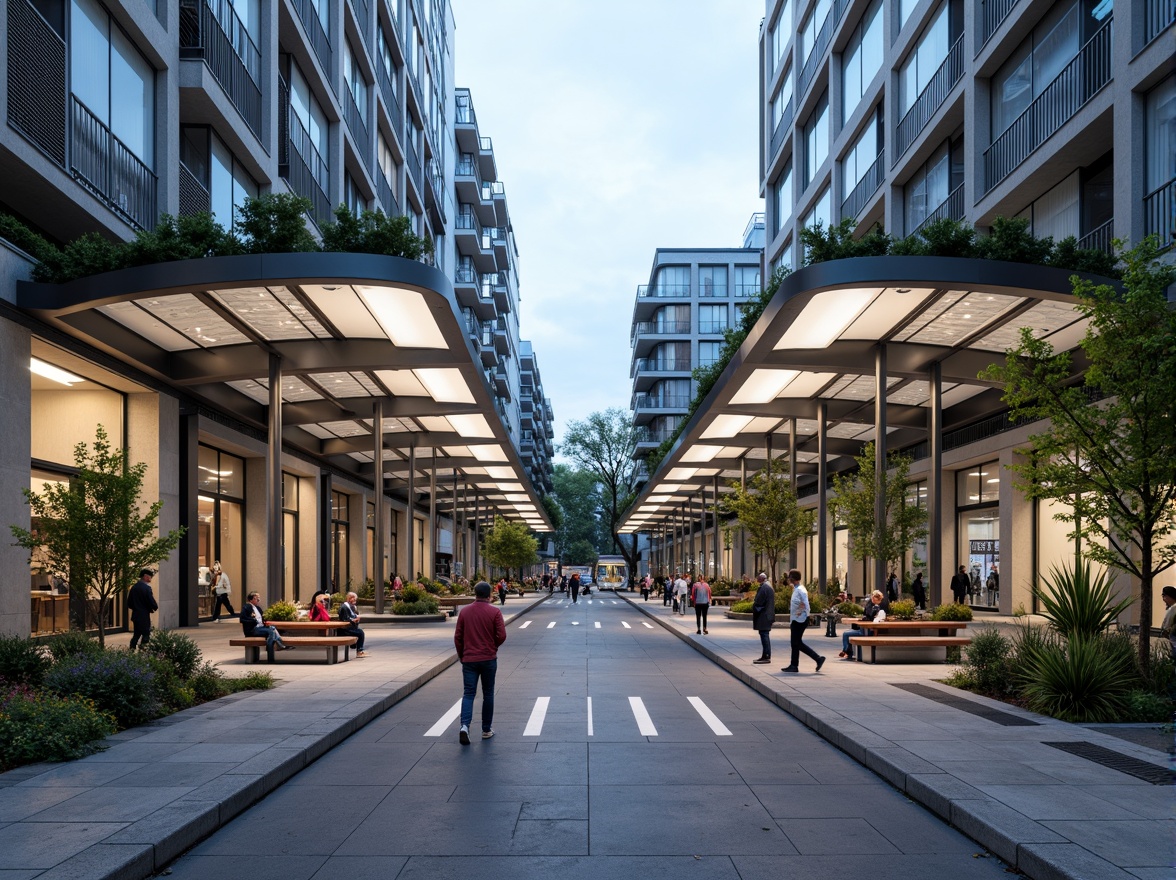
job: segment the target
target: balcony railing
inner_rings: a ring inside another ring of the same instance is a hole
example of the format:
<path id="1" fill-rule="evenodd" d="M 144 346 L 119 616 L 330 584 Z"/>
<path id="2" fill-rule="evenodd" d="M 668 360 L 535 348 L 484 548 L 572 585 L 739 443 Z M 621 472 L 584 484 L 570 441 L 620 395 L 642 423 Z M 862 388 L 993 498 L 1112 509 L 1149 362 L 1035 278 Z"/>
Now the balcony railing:
<path id="1" fill-rule="evenodd" d="M 358 153 L 363 157 L 367 158 L 370 147 L 370 140 L 367 125 L 364 114 L 357 103 L 351 90 L 347 88 L 348 95 L 340 102 L 343 106 L 344 114 L 347 126 L 353 137 Z"/>
<path id="2" fill-rule="evenodd" d="M 877 158 L 868 169 L 842 204 L 841 211 L 841 218 L 857 218 L 868 201 L 879 188 L 884 178 L 885 160 L 885 152 L 881 149 Z"/>
<path id="3" fill-rule="evenodd" d="M 691 321 L 648 321 L 636 323 L 632 336 L 643 335 L 660 335 L 689 334 L 691 330 Z"/>
<path id="4" fill-rule="evenodd" d="M 692 367 L 690 358 L 665 358 L 655 357 L 653 358 L 641 358 L 636 361 L 636 368 L 638 372 L 690 372 Z"/>
<path id="5" fill-rule="evenodd" d="M 476 163 L 471 154 L 462 154 L 462 156 L 457 162 L 455 168 L 455 175 L 459 177 L 472 177 L 480 179 L 480 174 Z M 482 198 L 489 198 L 484 193 Z"/>
<path id="6" fill-rule="evenodd" d="M 734 296 L 737 298 L 748 298 L 756 296 L 761 292 L 761 285 L 757 283 L 753 284 L 741 283 L 737 282 L 734 286 Z"/>
<path id="7" fill-rule="evenodd" d="M 1145 227 L 1145 234 L 1155 234 L 1159 236 L 1161 246 L 1173 243 L 1176 232 L 1176 177 L 1144 197 Z"/>
<path id="8" fill-rule="evenodd" d="M 472 265 L 466 264 L 460 264 L 457 268 L 455 274 L 455 284 L 479 286 L 480 282 L 479 275 Z"/>
<path id="9" fill-rule="evenodd" d="M 1079 248 L 1099 250 L 1108 254 L 1112 254 L 1113 248 L 1114 227 L 1112 218 L 1080 238 L 1077 243 Z"/>
<path id="10" fill-rule="evenodd" d="M 182 0 L 180 7 L 180 39 L 181 57 L 202 59 L 254 134 L 261 136 L 261 53 L 228 0 Z"/>
<path id="11" fill-rule="evenodd" d="M 802 68 L 798 78 L 796 94 L 798 98 L 802 97 L 816 75 L 827 51 L 835 28 L 849 5 L 849 0 L 835 0 L 828 13 L 815 39 L 814 44 Z"/>
<path id="12" fill-rule="evenodd" d="M 211 197 L 209 192 L 198 178 L 184 163 L 179 162 L 179 210 L 181 215 L 193 215 L 198 213 L 211 211 Z"/>
<path id="13" fill-rule="evenodd" d="M 1106 21 L 1059 74 L 1014 122 L 985 150 L 984 157 L 986 191 L 990 191 L 1003 180 L 1111 80 L 1112 18 Z"/>
<path id="14" fill-rule="evenodd" d="M 370 43 L 370 37 L 368 32 L 370 17 L 369 8 L 366 0 L 352 0 L 352 3 L 355 15 L 359 23 L 359 31 L 365 43 Z"/>
<path id="15" fill-rule="evenodd" d="M 306 32 L 313 51 L 318 58 L 324 70 L 330 76 L 332 69 L 333 50 L 329 39 L 314 3 L 310 0 L 293 0 L 293 4 Z"/>
<path id="16" fill-rule="evenodd" d="M 779 151 L 785 138 L 790 131 L 794 112 L 794 98 L 790 98 L 788 104 L 784 109 L 779 120 L 774 129 L 771 138 L 769 159 L 774 158 Z"/>
<path id="17" fill-rule="evenodd" d="M 377 170 L 375 176 L 376 180 L 377 196 L 381 207 L 387 216 L 392 217 L 398 216 L 400 212 L 391 184 L 381 170 Z"/>
<path id="18" fill-rule="evenodd" d="M 635 433 L 637 443 L 659 444 L 671 438 L 676 432 L 670 429 L 658 429 L 638 428 Z"/>
<path id="19" fill-rule="evenodd" d="M 639 285 L 638 290 L 638 297 L 672 298 L 690 297 L 691 289 L 689 282 L 684 283 L 663 283 L 655 285 Z"/>
<path id="20" fill-rule="evenodd" d="M 963 34 L 950 49 L 947 56 L 913 104 L 900 121 L 896 131 L 896 146 L 895 159 L 899 159 L 946 100 L 951 90 L 962 78 L 964 66 L 963 49 Z"/>
<path id="21" fill-rule="evenodd" d="M 982 0 L 982 16 L 980 40 L 981 47 L 1001 25 L 1019 0 Z"/>
<path id="22" fill-rule="evenodd" d="M 644 394 L 636 394 L 633 400 L 633 409 L 678 409 L 683 410 L 688 409 L 691 398 L 686 395 Z"/>
<path id="23" fill-rule="evenodd" d="M 423 181 L 423 167 L 421 163 L 417 149 L 415 145 L 413 136 L 411 135 L 406 139 L 407 153 L 407 160 L 408 172 L 414 183 L 418 193 L 423 197 L 424 188 Z"/>
<path id="24" fill-rule="evenodd" d="M 389 73 L 381 62 L 376 65 L 379 88 L 389 116 L 393 125 L 393 130 L 400 133 L 403 121 L 403 107 Z"/>
<path id="25" fill-rule="evenodd" d="M 74 177 L 132 225 L 142 229 L 153 229 L 156 222 L 157 176 L 75 97 L 71 97 L 70 170 Z"/>
<path id="26" fill-rule="evenodd" d="M 302 123 L 292 110 L 288 110 L 289 116 L 290 148 L 288 152 L 289 173 L 287 179 L 294 192 L 312 200 L 312 217 L 319 224 L 331 217 L 331 207 L 326 191 L 329 184 L 329 172 L 328 167 Z"/>
<path id="27" fill-rule="evenodd" d="M 8 15 L 6 39 L 7 59 L 7 122 L 63 168 L 66 164 L 68 129 L 67 105 L 68 49 L 66 44 L 28 0 L 7 0 Z"/>
<path id="28" fill-rule="evenodd" d="M 470 97 L 467 92 L 466 94 L 457 96 L 457 101 L 455 111 L 455 119 L 457 124 L 477 125 L 476 114 Z"/>
<path id="29" fill-rule="evenodd" d="M 444 187 L 444 176 L 440 167 L 435 158 L 430 158 L 428 165 L 427 176 L 431 187 L 434 200 L 437 206 L 438 213 L 444 214 L 442 197 L 441 197 Z"/>
<path id="30" fill-rule="evenodd" d="M 1147 0 L 1145 15 L 1145 43 L 1150 42 L 1176 20 L 1176 5 L 1170 0 Z"/>
<path id="31" fill-rule="evenodd" d="M 912 235 L 919 232 L 930 223 L 945 218 L 950 218 L 954 220 L 962 220 L 964 216 L 964 185 L 961 184 L 952 190 L 944 201 L 911 231 Z"/>
<path id="32" fill-rule="evenodd" d="M 699 321 L 699 334 L 723 334 L 729 327 L 728 321 L 723 320 L 715 321 Z"/>

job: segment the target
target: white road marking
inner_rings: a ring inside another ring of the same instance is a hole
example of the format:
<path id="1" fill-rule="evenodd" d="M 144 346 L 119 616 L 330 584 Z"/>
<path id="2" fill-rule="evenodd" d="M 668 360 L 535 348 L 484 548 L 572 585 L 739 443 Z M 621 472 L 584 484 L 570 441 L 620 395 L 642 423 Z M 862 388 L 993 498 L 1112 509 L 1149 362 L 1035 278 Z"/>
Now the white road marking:
<path id="1" fill-rule="evenodd" d="M 612 600 L 612 604 L 616 605 L 620 603 L 619 602 L 615 600 Z"/>
<path id="2" fill-rule="evenodd" d="M 531 714 L 523 734 L 525 736 L 540 736 L 550 700 L 547 696 L 537 698 Z"/>
<path id="3" fill-rule="evenodd" d="M 638 725 L 640 734 L 644 736 L 657 736 L 658 734 L 650 716 L 641 698 L 637 697 L 629 697 L 630 706 Z"/>
<path id="4" fill-rule="evenodd" d="M 529 620 L 525 622 L 518 628 L 521 629 L 525 629 L 531 625 L 532 621 Z"/>
<path id="5" fill-rule="evenodd" d="M 643 620 L 642 624 L 644 627 L 652 629 L 654 628 L 651 623 L 645 622 Z"/>
<path id="6" fill-rule="evenodd" d="M 461 698 L 423 735 L 427 737 L 438 737 L 444 734 L 448 727 L 456 720 L 460 719 L 461 702 Z"/>
<path id="7" fill-rule="evenodd" d="M 573 626 L 577 626 L 579 625 L 579 621 L 573 621 L 572 624 Z"/>
<path id="8" fill-rule="evenodd" d="M 601 628 L 601 624 L 600 621 L 596 621 L 595 624 L 595 628 Z"/>
<path id="9" fill-rule="evenodd" d="M 622 621 L 622 626 L 627 629 L 631 629 L 631 627 L 629 623 L 624 621 Z"/>
<path id="10" fill-rule="evenodd" d="M 592 698 L 587 696 L 587 736 L 594 736 L 594 730 L 592 706 Z"/>
<path id="11" fill-rule="evenodd" d="M 547 627 L 548 629 L 556 627 L 556 623 L 557 622 L 553 621 L 549 623 Z"/>
<path id="12" fill-rule="evenodd" d="M 729 736 L 733 734 L 706 705 L 700 697 L 692 696 L 687 699 L 715 734 L 721 736 Z"/>

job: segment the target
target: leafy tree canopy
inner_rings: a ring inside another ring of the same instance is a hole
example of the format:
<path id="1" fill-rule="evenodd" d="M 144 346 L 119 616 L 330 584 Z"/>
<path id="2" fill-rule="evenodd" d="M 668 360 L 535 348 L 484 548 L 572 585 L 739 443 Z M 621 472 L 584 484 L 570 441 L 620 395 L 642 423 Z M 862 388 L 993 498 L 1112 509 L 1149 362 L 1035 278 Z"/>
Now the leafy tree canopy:
<path id="1" fill-rule="evenodd" d="M 585 542 L 597 552 L 601 552 L 601 545 L 611 547 L 611 537 L 601 523 L 602 501 L 598 480 L 594 474 L 560 463 L 553 467 L 553 494 L 548 496 L 560 507 L 561 521 L 555 532 L 556 553 L 559 558 L 570 564 L 584 564 L 569 562 L 567 554 L 571 547 L 580 542 Z"/>
<path id="2" fill-rule="evenodd" d="M 789 552 L 802 537 L 811 533 L 815 524 L 816 511 L 801 508 L 794 488 L 787 476 L 769 466 L 761 470 L 749 479 L 745 487 L 737 480 L 729 484 L 733 491 L 720 497 L 720 511 L 736 518 L 746 532 L 748 545 L 753 552 L 763 554 L 768 562 L 772 583 L 776 582 L 777 566 L 780 555 Z"/>
<path id="3" fill-rule="evenodd" d="M 507 520 L 499 516 L 495 518 L 493 525 L 484 531 L 482 537 L 482 553 L 487 562 L 506 569 L 509 577 L 511 569 L 519 570 L 538 561 L 538 543 L 524 523 Z"/>

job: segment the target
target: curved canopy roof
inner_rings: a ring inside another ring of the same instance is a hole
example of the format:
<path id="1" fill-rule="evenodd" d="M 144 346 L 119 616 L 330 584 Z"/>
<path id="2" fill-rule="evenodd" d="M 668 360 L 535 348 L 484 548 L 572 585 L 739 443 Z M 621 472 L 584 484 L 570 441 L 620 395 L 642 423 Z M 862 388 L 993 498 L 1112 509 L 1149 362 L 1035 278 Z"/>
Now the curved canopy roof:
<path id="1" fill-rule="evenodd" d="M 16 304 L 40 320 L 185 393 L 249 423 L 265 427 L 269 421 L 271 364 L 280 368 L 282 441 L 371 478 L 375 467 L 374 413 L 379 402 L 383 411 L 383 474 L 405 481 L 411 470 L 426 478 L 432 470 L 440 481 L 458 475 L 503 515 L 543 532 L 551 527 L 490 392 L 447 277 L 435 268 L 411 260 L 367 254 L 300 253 L 215 258 L 157 264 L 93 276 L 60 285 L 19 283 Z M 427 480 L 416 479 L 415 492 L 428 488 Z"/>
<path id="2" fill-rule="evenodd" d="M 998 389 L 976 375 L 1016 345 L 1024 326 L 1059 350 L 1073 350 L 1086 333 L 1087 321 L 1077 308 L 1068 270 L 974 259 L 887 256 L 842 260 L 810 265 L 787 277 L 742 345 L 627 514 L 619 530 L 632 532 L 654 528 L 681 509 L 685 500 L 718 477 L 721 490 L 746 467 L 752 473 L 789 448 L 794 425 L 798 487 L 814 486 L 818 467 L 817 417 L 824 403 L 827 435 L 826 462 L 830 472 L 845 469 L 874 434 L 879 343 L 885 344 L 886 448 L 907 448 L 927 438 L 932 391 L 931 370 L 939 365 L 943 432 L 975 423 L 1005 410 Z"/>

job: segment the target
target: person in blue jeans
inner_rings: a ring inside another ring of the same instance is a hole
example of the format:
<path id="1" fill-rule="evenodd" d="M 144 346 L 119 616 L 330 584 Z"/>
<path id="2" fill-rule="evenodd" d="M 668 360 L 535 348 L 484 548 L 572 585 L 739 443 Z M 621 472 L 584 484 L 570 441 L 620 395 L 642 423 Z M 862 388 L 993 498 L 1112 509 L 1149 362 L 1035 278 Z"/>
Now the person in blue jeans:
<path id="1" fill-rule="evenodd" d="M 473 719 L 473 706 L 479 680 L 482 687 L 482 740 L 493 738 L 494 691 L 497 663 L 497 649 L 507 640 L 502 612 L 492 604 L 490 584 L 480 580 L 475 586 L 475 602 L 462 608 L 457 619 L 454 636 L 454 642 L 458 658 L 462 664 L 463 682 L 463 694 L 461 706 L 459 740 L 462 745 L 470 745 L 469 729 Z"/>
<path id="2" fill-rule="evenodd" d="M 292 650 L 294 646 L 288 646 L 284 644 L 278 632 L 274 627 L 265 625 L 260 605 L 260 594 L 256 592 L 250 592 L 239 618 L 245 637 L 265 637 L 267 641 L 267 654 L 272 655 L 275 650 Z"/>
<path id="3" fill-rule="evenodd" d="M 879 590 L 874 590 L 863 610 L 862 617 L 863 622 L 875 621 L 880 622 L 886 619 L 886 612 L 884 608 L 884 594 Z M 843 660 L 854 661 L 853 647 L 849 641 L 850 637 L 869 635 L 857 624 L 853 624 L 844 630 L 842 636 L 843 643 L 842 650 L 839 655 Z"/>

